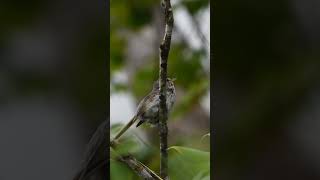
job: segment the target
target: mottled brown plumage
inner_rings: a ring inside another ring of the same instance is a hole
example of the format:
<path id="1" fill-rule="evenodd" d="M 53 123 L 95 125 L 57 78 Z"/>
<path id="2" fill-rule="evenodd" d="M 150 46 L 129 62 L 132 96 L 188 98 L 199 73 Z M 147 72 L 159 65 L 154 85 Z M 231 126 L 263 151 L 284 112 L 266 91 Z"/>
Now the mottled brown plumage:
<path id="1" fill-rule="evenodd" d="M 159 120 L 158 117 L 160 99 L 159 96 L 160 96 L 159 85 L 159 81 L 156 81 L 153 86 L 152 90 L 147 96 L 143 98 L 139 104 L 136 113 L 137 114 L 133 117 L 137 120 L 139 120 L 138 124 L 135 126 L 137 127 L 146 122 L 153 125 L 157 124 Z M 167 83 L 166 81 L 167 87 L 167 91 L 166 102 L 168 111 L 170 111 L 175 101 L 176 93 L 175 94 L 175 89 L 173 81 L 169 78 L 167 78 Z"/>

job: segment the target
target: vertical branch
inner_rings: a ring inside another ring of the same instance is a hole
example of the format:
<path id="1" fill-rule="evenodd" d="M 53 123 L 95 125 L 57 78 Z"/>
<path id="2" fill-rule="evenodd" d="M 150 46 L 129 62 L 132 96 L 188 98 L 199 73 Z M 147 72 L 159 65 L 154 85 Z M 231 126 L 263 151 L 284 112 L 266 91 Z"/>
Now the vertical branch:
<path id="1" fill-rule="evenodd" d="M 167 139 L 168 131 L 167 122 L 168 116 L 166 102 L 166 89 L 167 69 L 167 65 L 168 57 L 170 49 L 172 32 L 174 19 L 173 20 L 173 15 L 170 0 L 162 0 L 161 3 L 164 9 L 165 21 L 165 32 L 164 37 L 160 45 L 159 52 L 160 50 L 160 66 L 159 77 L 160 83 L 159 81 L 160 87 L 160 96 L 159 119 L 159 126 L 160 148 L 160 175 L 164 180 L 168 179 L 168 164 L 167 143 Z"/>

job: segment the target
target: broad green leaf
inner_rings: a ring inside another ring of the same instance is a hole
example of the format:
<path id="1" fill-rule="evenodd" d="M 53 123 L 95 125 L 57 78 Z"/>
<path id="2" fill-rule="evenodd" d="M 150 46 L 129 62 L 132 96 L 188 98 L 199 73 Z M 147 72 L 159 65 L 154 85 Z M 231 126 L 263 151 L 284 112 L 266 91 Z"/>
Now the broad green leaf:
<path id="1" fill-rule="evenodd" d="M 168 149 L 169 157 L 168 156 L 169 164 L 169 175 L 171 180 L 179 180 L 183 179 L 188 180 L 203 180 L 210 179 L 210 153 L 208 152 L 190 148 L 178 146 L 173 146 Z"/>

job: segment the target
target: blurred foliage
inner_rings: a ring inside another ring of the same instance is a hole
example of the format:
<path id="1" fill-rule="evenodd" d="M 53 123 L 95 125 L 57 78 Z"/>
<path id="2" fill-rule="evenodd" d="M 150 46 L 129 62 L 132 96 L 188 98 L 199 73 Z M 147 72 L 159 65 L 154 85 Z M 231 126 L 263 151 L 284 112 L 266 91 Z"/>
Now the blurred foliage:
<path id="1" fill-rule="evenodd" d="M 187 179 L 194 180 L 210 180 L 210 153 L 208 152 L 186 147 L 177 146 L 173 146 L 168 148 L 169 172 L 170 179 L 175 180 Z M 130 169 L 124 164 L 116 160 L 118 155 L 125 155 L 129 153 L 135 156 L 136 158 L 141 159 L 141 155 L 145 154 L 143 146 L 144 146 L 135 136 L 129 135 L 124 135 L 125 137 L 120 138 L 119 145 L 114 149 L 110 149 L 111 157 L 110 163 L 111 169 L 111 180 L 134 180 L 139 179 L 137 175 Z M 111 129 L 111 138 L 121 129 L 121 125 L 114 125 Z M 154 172 L 153 166 L 159 166 L 158 160 L 154 161 L 153 159 L 153 163 L 150 167 Z"/>
<path id="2" fill-rule="evenodd" d="M 130 0 L 120 0 L 116 1 L 112 1 L 111 4 L 110 8 L 111 20 L 111 24 L 132 29 L 136 29 L 140 28 L 147 23 L 149 23 L 151 20 L 153 8 L 152 8 L 155 4 L 157 6 L 156 1 L 150 0 L 142 0 L 138 1 Z M 160 1 L 159 4 L 160 6 Z"/>
<path id="3" fill-rule="evenodd" d="M 199 9 L 207 7 L 207 5 L 208 5 L 210 1 L 208 0 L 182 0 L 182 3 L 181 4 L 185 6 L 192 15 L 193 13 L 193 15 L 198 12 Z"/>
<path id="4" fill-rule="evenodd" d="M 154 148 L 152 148 L 148 145 L 140 138 L 135 134 L 131 134 L 127 132 L 126 133 L 122 135 L 122 136 L 118 141 L 119 145 L 117 146 L 116 153 L 119 154 L 124 154 L 128 153 L 135 154 L 135 157 L 141 159 L 143 159 L 147 157 L 151 154 L 154 153 Z M 120 130 L 123 125 L 121 124 L 114 124 L 116 125 L 112 125 L 110 135 L 111 138 L 115 136 L 118 131 Z M 113 151 L 111 151 L 111 157 L 115 157 Z"/>
<path id="5" fill-rule="evenodd" d="M 132 88 L 133 94 L 139 99 L 143 98 L 147 93 L 151 91 L 153 82 L 157 79 L 158 79 L 158 74 L 156 73 L 158 68 L 156 65 L 157 61 L 155 60 L 148 64 L 144 65 L 135 75 L 133 79 L 133 83 L 134 85 Z M 152 86 L 146 86 L 146 84 L 150 84 Z"/>
<path id="6" fill-rule="evenodd" d="M 175 84 L 177 91 L 181 97 L 174 107 L 170 118 L 180 122 L 187 113 L 192 112 L 193 107 L 198 106 L 201 99 L 208 91 L 210 87 L 208 74 L 202 64 L 206 54 L 205 49 L 193 49 L 186 43 L 185 38 L 172 42 L 168 63 L 168 76 L 172 78 L 176 78 Z M 131 36 L 139 34 L 144 27 L 154 25 L 156 20 L 153 16 L 161 16 L 162 11 L 156 12 L 160 6 L 160 1 L 147 0 L 137 1 L 128 1 L 121 0 L 109 2 L 111 6 L 110 19 L 111 24 L 110 31 L 110 57 L 111 79 L 116 73 L 125 71 L 135 64 L 124 58 L 132 56 L 128 53 L 128 43 Z M 209 129 L 196 129 L 187 137 L 182 134 L 169 134 L 179 138 L 173 143 L 180 146 L 173 146 L 169 153 L 170 179 L 177 180 L 184 179 L 189 180 L 203 180 L 210 179 L 209 172 L 209 151 L 209 142 L 207 139 L 201 140 L 201 136 L 210 130 Z M 128 84 L 124 84 L 117 82 L 113 82 L 111 89 L 111 93 L 116 93 L 120 91 L 130 91 L 138 103 L 152 88 L 154 81 L 158 79 L 159 74 L 159 56 L 156 48 L 156 52 L 142 60 L 138 64 L 134 69 L 134 73 L 130 75 Z M 149 142 L 143 142 L 136 133 L 127 132 L 120 139 L 120 145 L 116 152 L 122 154 L 126 152 L 130 153 L 154 171 L 158 173 L 160 168 L 159 150 L 157 137 L 148 137 Z M 111 180 L 126 180 L 137 179 L 138 177 L 124 165 L 113 160 L 111 163 Z M 194 1 L 184 0 L 177 3 L 176 6 L 184 6 L 190 15 L 195 17 L 198 12 L 208 7 L 210 1 L 206 0 Z M 120 129 L 120 124 L 114 124 L 111 128 L 111 137 Z M 174 36 L 179 38 L 179 34 L 174 34 Z M 156 36 L 160 41 L 162 37 Z M 184 145 L 190 147 L 185 149 Z M 113 151 L 110 156 L 114 156 Z M 120 172 L 122 174 L 117 176 Z"/>
<path id="7" fill-rule="evenodd" d="M 173 45 L 170 51 L 170 58 L 168 62 L 168 75 L 176 78 L 177 79 L 175 83 L 176 84 L 186 89 L 188 89 L 190 85 L 195 84 L 200 80 L 204 79 L 208 79 L 208 78 L 203 70 L 201 66 L 201 57 L 203 56 L 204 52 L 202 51 L 198 51 L 189 49 L 185 44 L 179 44 L 177 45 Z"/>
<path id="8" fill-rule="evenodd" d="M 110 37 L 110 42 L 111 46 L 110 51 L 110 60 L 111 58 L 110 64 L 110 68 L 112 74 L 115 71 L 120 69 L 123 65 L 124 59 L 124 55 L 123 51 L 124 47 L 124 39 L 120 37 L 117 33 L 116 33 L 111 36 Z"/>
<path id="9" fill-rule="evenodd" d="M 110 159 L 110 176 L 111 180 L 136 180 L 140 178 L 128 167 L 128 166 L 123 163 L 113 159 Z"/>
<path id="10" fill-rule="evenodd" d="M 113 89 L 114 88 L 113 90 L 116 92 L 125 91 L 127 91 L 128 87 L 127 85 L 119 83 L 114 83 Z M 112 90 L 111 92 L 113 92 Z"/>
<path id="11" fill-rule="evenodd" d="M 170 179 L 175 180 L 187 179 L 198 180 L 209 180 L 210 178 L 210 152 L 207 152 L 194 149 L 185 147 L 173 146 L 169 148 L 168 147 L 169 159 L 168 157 L 169 163 L 169 171 Z"/>
<path id="12" fill-rule="evenodd" d="M 133 154 L 138 152 L 141 151 L 143 145 L 141 141 L 135 136 L 129 136 L 128 134 L 124 134 L 122 139 L 121 137 L 118 142 L 119 143 L 116 148 L 116 151 L 118 155 L 120 155 L 128 153 L 133 153 Z M 111 137 L 115 136 L 116 132 L 118 132 L 120 129 L 121 125 L 116 125 L 111 128 Z M 114 157 L 112 152 L 111 150 L 111 157 Z"/>
<path id="13" fill-rule="evenodd" d="M 175 105 L 175 107 L 172 113 L 172 119 L 175 119 L 182 116 L 185 112 L 190 111 L 190 110 L 192 107 L 192 106 L 197 104 L 202 96 L 203 96 L 208 89 L 209 87 L 209 81 L 206 79 L 202 79 L 204 80 L 199 81 L 198 80 L 196 84 L 192 84 L 192 85 L 188 90 L 184 96 L 184 99 L 183 99 Z"/>

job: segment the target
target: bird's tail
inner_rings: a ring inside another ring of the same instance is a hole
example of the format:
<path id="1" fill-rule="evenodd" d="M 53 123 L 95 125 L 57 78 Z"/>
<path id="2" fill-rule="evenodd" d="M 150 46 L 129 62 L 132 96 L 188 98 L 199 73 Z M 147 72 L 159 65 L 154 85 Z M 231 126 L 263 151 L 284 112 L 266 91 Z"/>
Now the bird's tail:
<path id="1" fill-rule="evenodd" d="M 146 121 L 140 120 L 139 123 L 137 123 L 136 127 L 138 127 Z"/>
<path id="2" fill-rule="evenodd" d="M 137 116 L 134 116 L 122 129 L 118 132 L 114 138 L 114 140 L 118 139 L 127 129 L 131 127 L 133 123 L 137 120 Z"/>

